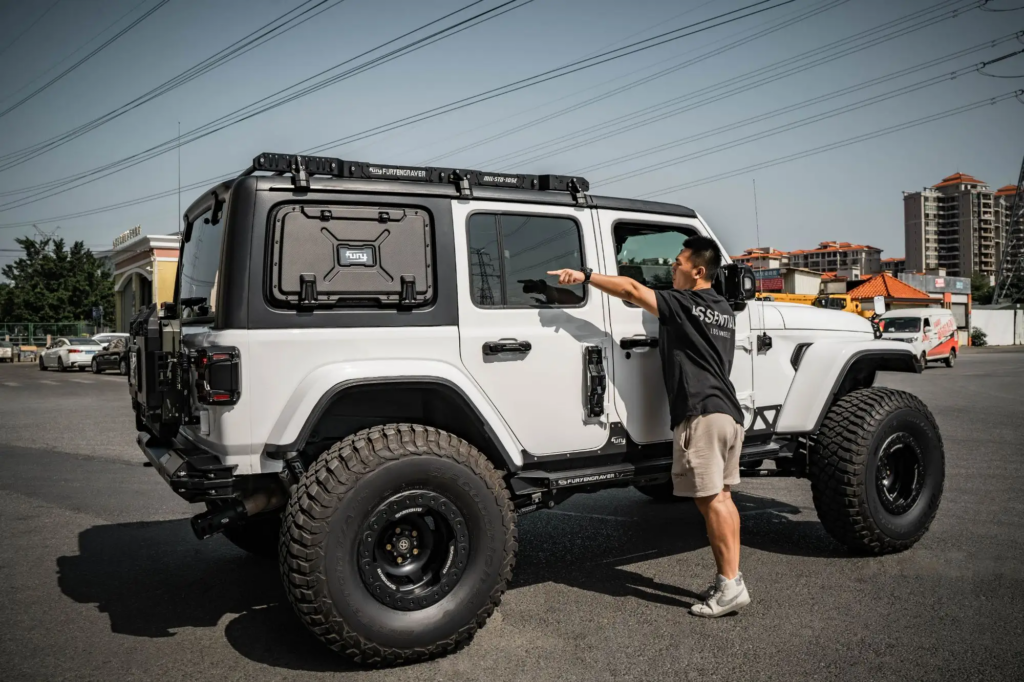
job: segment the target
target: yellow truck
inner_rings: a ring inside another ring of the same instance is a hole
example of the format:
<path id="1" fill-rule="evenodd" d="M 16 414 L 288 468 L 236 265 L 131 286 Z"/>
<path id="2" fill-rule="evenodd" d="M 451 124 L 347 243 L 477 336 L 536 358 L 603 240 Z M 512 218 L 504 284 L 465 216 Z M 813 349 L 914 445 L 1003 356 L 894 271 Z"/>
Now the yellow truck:
<path id="1" fill-rule="evenodd" d="M 854 313 L 866 318 L 871 318 L 874 311 L 864 310 L 859 301 L 853 299 L 847 294 L 824 294 L 816 297 L 812 303 L 813 306 L 827 309 L 844 311 Z"/>
<path id="2" fill-rule="evenodd" d="M 780 302 L 795 303 L 809 305 L 813 305 L 817 297 L 816 295 L 785 294 L 783 293 L 757 293 L 756 298 L 760 300 Z"/>

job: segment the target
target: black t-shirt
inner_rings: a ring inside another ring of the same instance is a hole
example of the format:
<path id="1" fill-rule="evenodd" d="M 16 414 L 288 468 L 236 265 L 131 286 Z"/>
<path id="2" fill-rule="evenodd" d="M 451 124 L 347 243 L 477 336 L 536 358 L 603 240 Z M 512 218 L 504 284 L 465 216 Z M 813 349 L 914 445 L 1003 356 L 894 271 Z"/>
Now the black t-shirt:
<path id="1" fill-rule="evenodd" d="M 671 427 L 675 427 L 688 417 L 716 413 L 729 414 L 739 425 L 743 423 L 742 412 L 733 386 L 729 378 L 735 350 L 735 316 L 726 300 L 711 288 L 697 290 L 660 290 L 655 292 L 660 323 L 659 334 L 659 348 L 670 409 Z"/>

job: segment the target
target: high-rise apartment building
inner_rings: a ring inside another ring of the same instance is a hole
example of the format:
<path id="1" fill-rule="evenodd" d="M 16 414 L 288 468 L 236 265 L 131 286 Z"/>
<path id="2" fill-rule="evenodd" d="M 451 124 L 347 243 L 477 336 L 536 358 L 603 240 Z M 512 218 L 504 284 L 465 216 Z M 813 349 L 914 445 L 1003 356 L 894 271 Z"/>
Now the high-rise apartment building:
<path id="1" fill-rule="evenodd" d="M 944 178 L 940 183 L 917 192 L 904 192 L 906 268 L 907 272 L 919 272 L 943 268 L 949 276 L 970 277 L 977 271 L 991 278 L 995 276 L 1001 254 L 1002 228 L 994 216 L 994 193 L 987 184 L 967 174 L 957 173 Z"/>

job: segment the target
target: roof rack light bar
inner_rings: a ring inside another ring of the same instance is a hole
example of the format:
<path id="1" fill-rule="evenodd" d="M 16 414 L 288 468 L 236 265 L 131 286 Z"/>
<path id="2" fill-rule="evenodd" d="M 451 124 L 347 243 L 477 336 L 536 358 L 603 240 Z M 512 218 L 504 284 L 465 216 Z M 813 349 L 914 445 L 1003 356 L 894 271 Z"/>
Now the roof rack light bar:
<path id="1" fill-rule="evenodd" d="M 368 180 L 384 180 L 431 183 L 436 184 L 454 184 L 459 190 L 461 198 L 472 197 L 472 186 L 509 188 L 544 191 L 569 192 L 577 203 L 581 203 L 590 188 L 587 179 L 575 176 L 509 174 L 460 169 L 429 167 L 416 167 L 370 163 L 327 157 L 264 153 L 253 159 L 252 167 L 242 175 L 247 175 L 255 171 L 265 171 L 277 174 L 292 174 L 296 188 L 309 188 L 309 176 L 317 175 Z"/>

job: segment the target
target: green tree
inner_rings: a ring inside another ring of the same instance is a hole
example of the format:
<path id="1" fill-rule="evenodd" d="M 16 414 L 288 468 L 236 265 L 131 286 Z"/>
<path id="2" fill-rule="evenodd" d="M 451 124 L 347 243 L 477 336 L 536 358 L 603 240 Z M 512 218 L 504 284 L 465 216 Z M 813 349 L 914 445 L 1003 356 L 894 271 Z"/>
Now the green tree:
<path id="1" fill-rule="evenodd" d="M 0 320 L 12 322 L 71 322 L 92 320 L 92 307 L 102 306 L 106 316 L 113 316 L 114 302 L 112 274 L 81 241 L 74 242 L 68 249 L 63 239 L 22 237 L 15 240 L 24 252 L 24 256 L 3 267 L 1 275 L 9 281 L 0 285 Z"/>
<path id="2" fill-rule="evenodd" d="M 979 272 L 974 272 L 971 278 L 971 291 L 973 302 L 976 304 L 986 305 L 991 303 L 994 294 L 994 290 L 990 283 L 989 277 Z"/>

